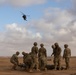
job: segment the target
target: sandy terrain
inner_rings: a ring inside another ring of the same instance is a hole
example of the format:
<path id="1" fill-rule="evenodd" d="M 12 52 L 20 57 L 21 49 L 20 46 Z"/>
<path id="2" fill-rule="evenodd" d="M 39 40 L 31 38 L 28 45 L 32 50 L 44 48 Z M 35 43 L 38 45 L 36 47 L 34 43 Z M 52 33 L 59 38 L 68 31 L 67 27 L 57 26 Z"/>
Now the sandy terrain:
<path id="1" fill-rule="evenodd" d="M 34 75 L 76 75 L 76 58 L 75 57 L 71 58 L 70 65 L 71 68 L 68 70 L 62 70 L 60 71 L 56 70 L 58 71 L 53 70 L 49 70 L 45 72 L 43 71 L 39 72 L 35 72 L 31 73 L 26 72 L 23 70 L 19 68 L 19 69 L 15 71 L 11 69 L 12 65 L 9 60 L 10 58 L 9 57 L 5 58 L 6 57 L 0 57 L 0 75 L 31 75 L 29 74 Z M 63 58 L 62 60 L 61 63 L 62 61 L 62 66 L 66 66 L 65 65 Z M 53 60 L 50 61 L 49 59 L 48 64 L 53 64 Z M 22 58 L 19 58 L 20 63 L 22 63 Z"/>

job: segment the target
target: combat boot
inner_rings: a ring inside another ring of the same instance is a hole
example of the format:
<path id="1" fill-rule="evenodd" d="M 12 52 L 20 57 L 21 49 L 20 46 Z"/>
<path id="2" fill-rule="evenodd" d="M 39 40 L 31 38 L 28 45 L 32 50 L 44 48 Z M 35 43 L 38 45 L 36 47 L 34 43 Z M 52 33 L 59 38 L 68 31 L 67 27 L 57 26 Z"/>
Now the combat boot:
<path id="1" fill-rule="evenodd" d="M 29 72 L 32 73 L 33 71 L 34 70 L 30 69 Z"/>
<path id="2" fill-rule="evenodd" d="M 47 71 L 47 68 L 43 69 L 46 71 Z"/>

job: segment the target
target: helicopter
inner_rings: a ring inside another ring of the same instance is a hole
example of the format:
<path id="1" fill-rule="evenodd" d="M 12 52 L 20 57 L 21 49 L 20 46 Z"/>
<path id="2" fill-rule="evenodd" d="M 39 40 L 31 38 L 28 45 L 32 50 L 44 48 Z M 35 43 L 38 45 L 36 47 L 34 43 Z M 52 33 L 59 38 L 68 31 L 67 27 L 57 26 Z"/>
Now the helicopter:
<path id="1" fill-rule="evenodd" d="M 22 12 L 21 11 L 23 20 L 27 21 L 27 16 L 28 16 L 30 15 L 26 15 Z"/>

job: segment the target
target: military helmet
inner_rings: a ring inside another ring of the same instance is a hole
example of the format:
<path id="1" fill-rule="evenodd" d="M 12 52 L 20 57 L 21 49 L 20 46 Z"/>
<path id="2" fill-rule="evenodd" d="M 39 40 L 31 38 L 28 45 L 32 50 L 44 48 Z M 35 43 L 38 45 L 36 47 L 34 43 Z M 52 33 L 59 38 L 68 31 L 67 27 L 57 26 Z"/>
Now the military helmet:
<path id="1" fill-rule="evenodd" d="M 26 52 L 22 52 L 23 56 L 25 53 Z"/>
<path id="2" fill-rule="evenodd" d="M 19 55 L 20 54 L 17 50 L 16 54 Z"/>
<path id="3" fill-rule="evenodd" d="M 64 44 L 65 47 L 68 47 L 68 44 Z"/>
<path id="4" fill-rule="evenodd" d="M 34 44 L 36 47 L 37 43 L 38 42 L 34 42 L 33 46 Z"/>
<path id="5" fill-rule="evenodd" d="M 58 46 L 58 43 L 57 42 L 53 45 Z"/>
<path id="6" fill-rule="evenodd" d="M 55 45 L 50 46 L 53 48 L 55 48 Z"/>
<path id="7" fill-rule="evenodd" d="M 40 43 L 40 46 L 44 46 L 43 42 L 41 45 Z"/>

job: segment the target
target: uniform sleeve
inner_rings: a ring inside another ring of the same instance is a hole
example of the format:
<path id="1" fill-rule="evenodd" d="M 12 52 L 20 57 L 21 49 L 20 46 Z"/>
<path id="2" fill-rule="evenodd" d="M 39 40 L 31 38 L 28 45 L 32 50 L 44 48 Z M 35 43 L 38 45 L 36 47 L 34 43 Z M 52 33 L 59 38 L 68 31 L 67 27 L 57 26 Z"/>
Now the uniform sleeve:
<path id="1" fill-rule="evenodd" d="M 18 57 L 16 55 L 15 57 L 17 64 L 19 64 Z"/>
<path id="2" fill-rule="evenodd" d="M 54 55 L 55 53 L 55 49 L 53 49 L 53 51 L 51 55 Z"/>
<path id="3" fill-rule="evenodd" d="M 45 48 L 45 57 L 47 57 L 47 52 Z"/>
<path id="4" fill-rule="evenodd" d="M 33 52 L 33 46 L 31 49 L 31 52 Z"/>
<path id="5" fill-rule="evenodd" d="M 38 53 L 38 48 L 37 46 L 36 53 Z"/>
<path id="6" fill-rule="evenodd" d="M 69 54 L 71 58 L 71 50 L 69 48 Z"/>
<path id="7" fill-rule="evenodd" d="M 38 51 L 38 57 L 40 57 L 40 48 Z"/>
<path id="8" fill-rule="evenodd" d="M 63 53 L 63 58 L 65 58 L 65 49 Z"/>
<path id="9" fill-rule="evenodd" d="M 60 47 L 59 48 L 59 55 L 61 55 L 61 51 L 62 51 Z"/>

